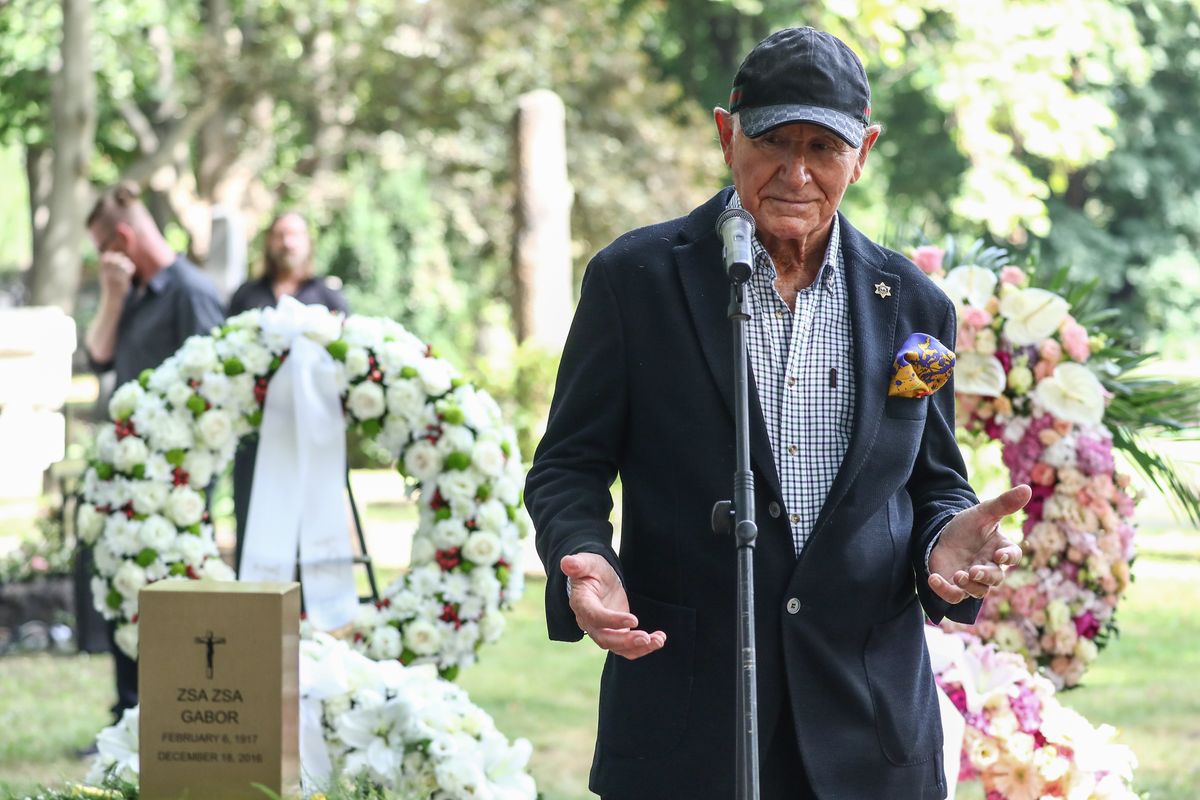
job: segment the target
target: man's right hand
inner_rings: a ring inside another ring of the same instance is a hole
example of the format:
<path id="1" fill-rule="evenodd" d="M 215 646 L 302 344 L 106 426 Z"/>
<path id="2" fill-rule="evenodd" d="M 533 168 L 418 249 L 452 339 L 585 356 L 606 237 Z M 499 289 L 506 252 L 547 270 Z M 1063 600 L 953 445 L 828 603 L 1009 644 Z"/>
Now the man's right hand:
<path id="1" fill-rule="evenodd" d="M 101 293 L 110 297 L 123 299 L 128 292 L 134 274 L 135 268 L 131 260 L 122 253 L 114 252 L 106 252 L 100 255 L 100 273 L 99 278 Z"/>
<path id="2" fill-rule="evenodd" d="M 622 584 L 609 562 L 601 556 L 593 553 L 580 553 L 564 557 L 560 563 L 561 570 L 570 580 L 569 603 L 575 614 L 578 625 L 600 648 L 632 660 L 661 649 L 666 643 L 666 634 L 660 630 L 652 633 L 635 629 L 638 623 L 637 618 L 629 612 L 628 598 Z"/>

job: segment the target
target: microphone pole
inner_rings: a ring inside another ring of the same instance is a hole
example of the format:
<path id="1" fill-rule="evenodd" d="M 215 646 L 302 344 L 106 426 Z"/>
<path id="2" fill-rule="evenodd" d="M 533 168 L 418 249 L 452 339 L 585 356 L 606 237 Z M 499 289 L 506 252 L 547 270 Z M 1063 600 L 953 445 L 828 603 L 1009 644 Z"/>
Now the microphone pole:
<path id="1" fill-rule="evenodd" d="M 745 327 L 751 316 L 746 290 L 751 273 L 754 218 L 743 209 L 727 209 L 717 220 L 717 231 L 724 244 L 724 260 L 731 284 L 731 298 L 728 315 L 732 323 L 734 370 L 734 414 L 736 445 L 736 465 L 733 483 L 733 501 L 718 501 L 712 512 L 712 527 L 716 534 L 734 533 L 737 549 L 738 672 L 738 722 L 736 800 L 759 800 L 760 792 L 754 603 L 753 554 L 757 536 L 754 495 L 754 478 L 750 465 L 749 442 L 749 368 Z"/>

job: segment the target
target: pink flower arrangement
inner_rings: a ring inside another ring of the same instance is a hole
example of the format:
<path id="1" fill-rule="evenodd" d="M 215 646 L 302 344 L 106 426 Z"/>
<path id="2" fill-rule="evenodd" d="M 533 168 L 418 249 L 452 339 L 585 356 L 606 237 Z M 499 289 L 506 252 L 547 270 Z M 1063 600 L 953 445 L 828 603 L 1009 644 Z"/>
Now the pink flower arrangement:
<path id="1" fill-rule="evenodd" d="M 1023 659 L 967 634 L 950 635 L 932 626 L 927 629 L 927 641 L 936 682 L 966 722 L 959 768 L 959 782 L 980 781 L 987 800 L 1046 800 L 1050 798 L 1104 797 L 1114 800 L 1134 800 L 1137 796 L 1130 787 L 1137 759 L 1128 747 L 1112 742 L 1116 732 L 1108 725 L 1095 726 L 1057 701 L 1054 684 L 1028 670 Z"/>
<path id="2" fill-rule="evenodd" d="M 1014 484 L 1029 483 L 1034 495 L 1025 510 L 1022 564 L 1010 570 L 1005 584 L 990 593 L 974 627 L 945 623 L 946 629 L 971 631 L 1000 648 L 1020 654 L 1059 688 L 1075 685 L 1114 630 L 1114 612 L 1130 579 L 1129 566 L 1134 554 L 1132 517 L 1135 501 L 1126 477 L 1115 473 L 1111 436 L 1102 420 L 1107 394 L 1083 364 L 1092 354 L 1087 330 L 1069 314 L 1069 305 L 1054 293 L 1028 288 L 1028 276 L 1017 266 L 1004 266 L 993 272 L 972 264 L 943 272 L 940 257 L 937 269 L 926 271 L 956 302 L 959 323 L 956 376 L 959 425 L 1002 443 L 1002 460 Z"/>
<path id="3" fill-rule="evenodd" d="M 916 248 L 913 254 L 913 261 L 921 270 L 927 274 L 933 274 L 941 271 L 945 252 L 942 248 L 930 245 L 925 245 Z"/>

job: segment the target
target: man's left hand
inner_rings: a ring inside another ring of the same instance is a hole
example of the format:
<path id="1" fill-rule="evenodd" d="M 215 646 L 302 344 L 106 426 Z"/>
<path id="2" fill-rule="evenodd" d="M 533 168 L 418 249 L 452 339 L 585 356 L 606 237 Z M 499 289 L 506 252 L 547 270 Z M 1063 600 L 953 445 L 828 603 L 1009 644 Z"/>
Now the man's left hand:
<path id="1" fill-rule="evenodd" d="M 1003 518 L 1023 508 L 1030 499 L 1032 492 L 1028 485 L 1019 485 L 990 500 L 958 513 L 944 528 L 930 555 L 929 566 L 930 570 L 929 585 L 938 596 L 949 603 L 957 603 L 969 597 L 983 598 L 992 587 L 1000 585 L 1004 578 L 1004 567 L 1018 564 L 1022 554 L 1021 548 L 1000 533 L 999 524 Z"/>

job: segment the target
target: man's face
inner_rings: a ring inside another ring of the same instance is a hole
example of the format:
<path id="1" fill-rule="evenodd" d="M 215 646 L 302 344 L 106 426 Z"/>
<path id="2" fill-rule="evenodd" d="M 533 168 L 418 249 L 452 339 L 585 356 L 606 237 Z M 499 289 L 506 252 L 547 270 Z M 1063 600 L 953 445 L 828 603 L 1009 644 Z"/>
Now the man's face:
<path id="1" fill-rule="evenodd" d="M 775 240 L 803 240 L 827 230 L 848 186 L 860 177 L 868 154 L 878 134 L 877 128 L 868 130 L 861 148 L 855 149 L 826 128 L 810 123 L 796 123 L 780 126 L 752 140 L 739 130 L 735 133 L 731 114 L 718 109 L 716 115 L 722 147 L 743 207 L 755 218 L 757 231 L 765 244 Z"/>
<path id="2" fill-rule="evenodd" d="M 309 265 L 311 256 L 311 240 L 304 220 L 297 214 L 286 214 L 275 223 L 268 236 L 267 250 L 274 263 L 284 271 L 293 273 L 302 271 Z"/>

